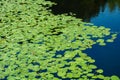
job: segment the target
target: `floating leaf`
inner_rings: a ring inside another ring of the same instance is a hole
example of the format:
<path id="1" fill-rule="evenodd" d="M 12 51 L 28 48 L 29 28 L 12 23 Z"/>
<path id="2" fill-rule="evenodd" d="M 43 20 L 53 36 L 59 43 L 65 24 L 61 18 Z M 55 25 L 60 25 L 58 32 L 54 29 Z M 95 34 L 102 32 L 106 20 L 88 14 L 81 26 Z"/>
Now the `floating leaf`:
<path id="1" fill-rule="evenodd" d="M 111 75 L 111 80 L 120 80 L 120 78 L 117 76 L 113 75 L 112 77 Z"/>
<path id="2" fill-rule="evenodd" d="M 102 73 L 103 73 L 103 70 L 101 69 L 99 69 L 95 72 Z"/>
<path id="3" fill-rule="evenodd" d="M 102 75 L 98 75 L 96 76 L 100 79 L 104 79 L 104 76 Z"/>

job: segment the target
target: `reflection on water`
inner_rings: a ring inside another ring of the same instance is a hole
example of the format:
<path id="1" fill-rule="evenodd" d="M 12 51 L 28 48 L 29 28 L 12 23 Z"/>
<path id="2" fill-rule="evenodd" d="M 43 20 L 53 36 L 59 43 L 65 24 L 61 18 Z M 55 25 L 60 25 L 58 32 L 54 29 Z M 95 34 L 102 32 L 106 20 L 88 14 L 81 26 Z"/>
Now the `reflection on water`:
<path id="1" fill-rule="evenodd" d="M 89 21 L 91 17 L 92 17 L 96 16 L 99 12 L 100 8 L 100 4 L 103 8 L 104 6 L 106 2 L 106 1 L 101 0 L 103 1 L 99 0 L 100 1 L 92 0 L 87 1 L 89 0 L 60 0 L 62 1 L 56 0 L 50 0 L 55 2 L 59 4 L 57 5 L 52 7 L 52 10 L 54 14 L 58 14 L 67 13 L 71 12 L 76 14 L 76 18 L 77 17 L 81 18 L 87 21 Z"/>
<path id="2" fill-rule="evenodd" d="M 116 32 L 120 32 L 120 0 L 59 0 L 50 0 L 59 4 L 52 7 L 51 8 L 53 13 L 56 14 L 70 13 L 71 12 L 76 14 L 75 17 L 80 18 L 87 22 L 91 22 L 98 26 L 102 25 L 107 27 L 111 28 L 111 31 Z M 102 46 L 94 45 L 92 49 L 89 49 L 85 51 L 90 56 L 97 61 L 94 63 L 100 68 L 104 69 L 104 74 L 107 75 L 112 75 L 114 74 L 120 76 L 120 63 L 119 65 L 120 57 L 120 33 L 114 43 L 108 43 L 107 46 Z"/>
<path id="3" fill-rule="evenodd" d="M 58 14 L 67 13 L 71 12 L 76 14 L 76 17 L 82 18 L 84 21 L 88 21 L 88 22 L 91 20 L 89 19 L 98 15 L 100 11 L 104 12 L 105 6 L 107 3 L 109 7 L 111 12 L 117 7 L 119 7 L 120 9 L 120 0 L 88 0 L 90 1 L 86 0 L 59 0 L 61 1 L 57 0 L 49 0 L 57 3 L 57 5 L 56 5 L 51 8 L 54 14 Z"/>
<path id="4" fill-rule="evenodd" d="M 94 24 L 99 26 L 102 25 L 107 26 L 105 27 L 111 28 L 112 31 L 115 31 L 120 32 L 120 26 L 119 28 L 120 22 L 120 0 L 88 0 L 90 1 L 86 0 L 59 0 L 61 1 L 57 0 L 50 0 L 57 3 L 57 5 L 55 5 L 52 7 L 51 8 L 53 13 L 56 14 L 60 14 L 67 13 L 69 14 L 71 12 L 76 14 L 75 17 L 80 18 L 84 19 L 83 20 L 83 21 L 88 22 L 94 23 Z"/>
<path id="5" fill-rule="evenodd" d="M 94 17 L 90 19 L 90 22 L 95 24 L 96 25 L 101 26 L 99 25 L 103 25 L 107 27 L 111 28 L 111 31 L 116 32 L 120 32 L 120 10 L 118 6 L 115 7 L 113 11 L 113 8 L 110 9 L 109 6 L 109 4 L 106 4 L 103 12 L 100 11 L 98 15 L 99 16 Z"/>

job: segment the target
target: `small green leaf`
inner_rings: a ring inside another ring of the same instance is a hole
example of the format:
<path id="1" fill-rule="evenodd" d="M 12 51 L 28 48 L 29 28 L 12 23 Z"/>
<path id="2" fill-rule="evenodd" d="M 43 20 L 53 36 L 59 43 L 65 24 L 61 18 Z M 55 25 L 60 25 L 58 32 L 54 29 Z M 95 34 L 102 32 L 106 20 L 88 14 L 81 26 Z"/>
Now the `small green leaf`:
<path id="1" fill-rule="evenodd" d="M 99 69 L 95 72 L 102 73 L 103 73 L 103 70 L 101 69 Z"/>
<path id="2" fill-rule="evenodd" d="M 111 80 L 120 80 L 120 78 L 117 76 L 113 75 L 112 77 L 111 75 Z"/>

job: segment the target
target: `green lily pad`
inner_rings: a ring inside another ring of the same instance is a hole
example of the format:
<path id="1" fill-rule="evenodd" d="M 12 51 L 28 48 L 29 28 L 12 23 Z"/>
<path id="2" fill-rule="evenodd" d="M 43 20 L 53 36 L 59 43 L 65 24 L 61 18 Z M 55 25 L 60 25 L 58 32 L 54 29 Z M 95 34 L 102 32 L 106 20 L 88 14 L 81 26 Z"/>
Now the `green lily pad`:
<path id="1" fill-rule="evenodd" d="M 111 75 L 111 80 L 120 80 L 120 78 L 117 76 L 113 75 L 112 77 Z"/>
<path id="2" fill-rule="evenodd" d="M 103 70 L 101 69 L 99 69 L 95 72 L 102 73 L 103 73 Z"/>

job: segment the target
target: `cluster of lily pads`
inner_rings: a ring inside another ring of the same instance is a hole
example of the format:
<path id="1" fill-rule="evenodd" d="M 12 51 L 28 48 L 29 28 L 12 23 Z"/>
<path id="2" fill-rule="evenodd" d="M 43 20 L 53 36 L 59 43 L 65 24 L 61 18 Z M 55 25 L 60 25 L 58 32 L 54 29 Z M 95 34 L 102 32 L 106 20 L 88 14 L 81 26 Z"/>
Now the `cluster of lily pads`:
<path id="1" fill-rule="evenodd" d="M 102 46 L 106 45 L 106 42 L 113 42 L 117 35 L 118 34 L 111 33 L 109 29 L 102 26 L 98 27 L 93 25 L 89 23 L 82 22 L 82 20 L 71 16 L 64 15 L 53 15 L 48 8 L 54 4 L 48 1 L 42 0 L 1 0 L 0 3 L 0 80 L 120 80 L 119 77 L 118 77 L 114 75 L 109 77 L 110 76 L 105 76 L 103 75 L 103 71 L 102 69 L 98 69 L 94 64 L 95 60 L 90 57 L 85 53 L 83 53 L 83 50 L 85 50 L 89 48 L 92 48 L 92 45 L 97 44 L 102 45 Z M 110 38 L 105 39 L 103 38 L 108 37 Z"/>

